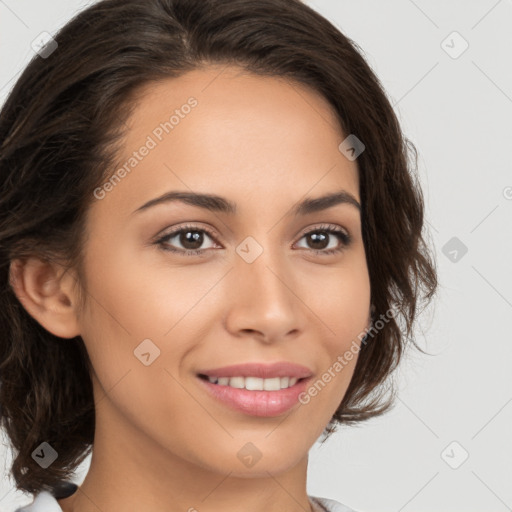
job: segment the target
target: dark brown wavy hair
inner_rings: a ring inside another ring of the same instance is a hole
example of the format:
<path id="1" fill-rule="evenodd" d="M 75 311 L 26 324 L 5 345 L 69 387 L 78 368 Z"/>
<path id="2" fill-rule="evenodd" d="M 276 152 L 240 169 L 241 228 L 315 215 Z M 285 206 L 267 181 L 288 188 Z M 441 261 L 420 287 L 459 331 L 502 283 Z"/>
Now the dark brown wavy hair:
<path id="1" fill-rule="evenodd" d="M 392 309 L 396 313 L 367 343 L 362 343 L 352 380 L 342 402 L 325 431 L 330 435 L 338 424 L 354 424 L 384 413 L 393 405 L 395 394 L 387 395 L 389 379 L 400 360 L 409 339 L 417 348 L 412 329 L 421 301 L 428 305 L 437 288 L 437 278 L 433 256 L 425 242 L 423 196 L 416 176 L 417 150 L 401 131 L 397 118 L 382 86 L 364 58 L 362 50 L 320 14 L 298 0 L 101 0 L 79 13 L 54 36 L 58 46 L 49 56 L 34 56 L 11 91 L 0 113 L 0 426 L 4 428 L 15 451 L 11 471 L 18 489 L 31 493 L 52 489 L 68 478 L 91 451 L 94 437 L 95 417 L 90 361 L 81 336 L 64 340 L 47 331 L 27 313 L 15 294 L 10 279 L 10 261 L 35 256 L 44 261 L 56 261 L 77 272 L 80 296 L 86 300 L 85 277 L 82 270 L 85 242 L 84 216 L 94 198 L 93 191 L 111 176 L 136 92 L 149 82 L 181 75 L 210 64 L 233 65 L 263 76 L 283 77 L 316 90 L 326 98 L 338 116 L 344 135 L 355 134 L 367 147 L 357 159 L 362 207 L 362 232 L 369 272 L 374 319 Z M 45 440 L 58 452 L 58 458 L 45 470 L 32 459 L 33 450 Z"/>

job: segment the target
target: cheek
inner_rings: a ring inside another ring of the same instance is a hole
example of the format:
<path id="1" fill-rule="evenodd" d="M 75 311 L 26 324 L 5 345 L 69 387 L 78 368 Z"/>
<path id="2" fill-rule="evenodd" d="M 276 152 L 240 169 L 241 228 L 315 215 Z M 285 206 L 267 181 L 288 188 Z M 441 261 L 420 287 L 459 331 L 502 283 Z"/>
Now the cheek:
<path id="1" fill-rule="evenodd" d="M 158 425 L 169 425 L 169 418 L 185 408 L 190 397 L 179 383 L 179 363 L 187 350 L 187 336 L 182 336 L 183 326 L 180 322 L 190 308 L 180 306 L 180 301 L 186 301 L 182 293 L 170 286 L 155 282 L 142 272 L 129 272 L 130 265 L 110 265 L 105 261 L 104 270 L 109 270 L 108 279 L 96 277 L 90 280 L 88 307 L 84 316 L 82 334 L 94 371 L 93 377 L 99 404 L 107 407 L 105 414 L 111 415 L 112 411 L 105 403 L 111 402 L 116 404 L 116 410 L 133 424 L 143 429 L 156 429 Z M 108 393 L 108 400 L 101 399 Z M 110 421 L 119 421 L 108 416 Z"/>
<path id="2" fill-rule="evenodd" d="M 305 303 L 315 314 L 318 321 L 325 327 L 327 334 L 331 351 L 342 349 L 354 339 L 368 326 L 371 295 L 371 290 L 369 276 L 365 258 L 364 251 L 359 250 L 352 253 L 336 267 L 319 267 L 303 275 L 301 287 L 301 294 Z"/>
<path id="3" fill-rule="evenodd" d="M 218 274 L 210 266 L 165 266 L 165 260 L 142 261 L 139 253 L 132 248 L 123 249 L 120 242 L 102 246 L 97 241 L 87 260 L 87 307 L 81 320 L 82 335 L 94 368 L 103 387 L 108 390 L 130 370 L 130 379 L 137 378 L 142 390 L 145 385 L 153 389 L 161 384 L 155 381 L 155 371 L 164 372 L 162 368 L 167 368 L 174 374 L 179 362 L 190 348 L 190 342 L 201 328 L 213 308 L 209 301 L 215 294 L 207 295 L 223 275 L 221 270 Z M 144 372 L 148 367 L 141 362 L 144 358 L 151 361 L 151 372 Z"/>
<path id="4" fill-rule="evenodd" d="M 318 271 L 315 277 L 308 276 L 308 290 L 303 290 L 308 306 L 316 313 L 317 324 L 321 326 L 324 334 L 323 343 L 325 358 L 322 362 L 318 383 L 311 392 L 322 401 L 329 402 L 329 406 L 325 403 L 327 410 L 336 409 L 348 388 L 354 372 L 362 340 L 369 323 L 369 313 L 371 298 L 371 290 L 368 272 L 363 252 L 358 252 L 354 257 L 343 262 L 344 266 L 330 269 L 327 276 L 325 268 Z M 322 285 L 320 291 L 311 285 L 315 282 Z M 326 387 L 332 391 L 323 392 Z"/>
<path id="5" fill-rule="evenodd" d="M 156 247 L 138 247 L 135 240 L 111 239 L 107 246 L 97 242 L 91 247 L 88 267 L 90 292 L 105 311 L 97 313 L 104 316 L 107 324 L 113 329 L 125 334 L 130 333 L 132 340 L 151 338 L 162 338 L 179 322 L 188 315 L 193 314 L 194 309 L 220 278 L 211 265 L 186 265 L 175 256 L 167 258 L 164 251 L 160 252 Z"/>

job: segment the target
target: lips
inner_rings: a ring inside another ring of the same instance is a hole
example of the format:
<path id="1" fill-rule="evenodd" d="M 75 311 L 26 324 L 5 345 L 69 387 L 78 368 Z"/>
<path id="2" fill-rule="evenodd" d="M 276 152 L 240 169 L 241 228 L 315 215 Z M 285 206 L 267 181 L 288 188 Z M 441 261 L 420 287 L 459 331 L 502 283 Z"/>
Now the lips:
<path id="1" fill-rule="evenodd" d="M 213 398 L 229 408 L 250 416 L 269 417 L 279 416 L 297 405 L 300 394 L 304 392 L 314 373 L 311 369 L 305 366 L 287 361 L 280 361 L 272 363 L 259 363 L 253 362 L 233 365 L 210 369 L 202 369 L 197 374 L 199 385 Z M 243 377 L 254 377 L 260 379 L 267 379 L 287 377 L 298 379 L 294 385 L 277 390 L 262 390 L 241 388 L 228 385 L 222 385 L 210 382 L 208 378 L 223 378 Z"/>
<path id="2" fill-rule="evenodd" d="M 200 370 L 198 373 L 199 376 L 212 377 L 234 377 L 238 376 L 247 377 L 256 377 L 266 379 L 277 377 L 294 377 L 298 379 L 307 378 L 313 375 L 313 372 L 305 366 L 285 361 L 282 361 L 269 364 L 267 363 L 248 363 L 226 366 L 218 368 Z"/>
<path id="3" fill-rule="evenodd" d="M 197 382 L 214 400 L 232 410 L 245 415 L 257 417 L 274 417 L 279 416 L 287 412 L 299 403 L 299 396 L 305 392 L 306 388 L 309 384 L 311 378 L 304 378 L 297 381 L 293 386 L 278 390 L 249 390 L 211 383 L 208 379 L 198 378 Z"/>

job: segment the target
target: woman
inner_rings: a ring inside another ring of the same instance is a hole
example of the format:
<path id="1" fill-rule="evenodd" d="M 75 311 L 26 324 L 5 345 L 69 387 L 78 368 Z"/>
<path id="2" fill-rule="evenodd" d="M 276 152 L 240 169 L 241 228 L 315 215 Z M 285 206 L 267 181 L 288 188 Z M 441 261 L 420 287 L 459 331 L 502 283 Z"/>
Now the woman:
<path id="1" fill-rule="evenodd" d="M 297 0 L 102 0 L 73 18 L 26 68 L 3 107 L 0 120 L 0 259 L 2 290 L 0 360 L 2 423 L 17 452 L 11 469 L 18 489 L 34 494 L 34 502 L 22 510 L 76 512 L 130 510 L 352 511 L 335 500 L 306 494 L 308 451 L 320 435 L 334 433 L 338 424 L 354 424 L 384 413 L 393 403 L 381 393 L 411 336 L 420 297 L 431 300 L 437 285 L 434 263 L 423 238 L 423 204 L 421 191 L 409 167 L 407 142 L 381 85 L 353 43 L 324 18 Z M 69 483 L 73 470 L 92 452 L 91 467 L 80 487 Z"/>

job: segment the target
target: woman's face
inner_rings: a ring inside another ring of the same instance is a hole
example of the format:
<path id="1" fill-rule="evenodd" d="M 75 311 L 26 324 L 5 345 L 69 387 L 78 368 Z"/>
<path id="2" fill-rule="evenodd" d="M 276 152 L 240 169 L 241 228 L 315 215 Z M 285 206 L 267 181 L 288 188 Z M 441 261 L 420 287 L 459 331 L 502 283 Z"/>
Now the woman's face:
<path id="1" fill-rule="evenodd" d="M 300 208 L 303 202 L 340 192 L 360 202 L 357 164 L 343 155 L 338 146 L 345 138 L 329 105 L 319 94 L 279 79 L 243 74 L 238 69 L 213 66 L 144 87 L 130 118 L 118 169 L 127 164 L 108 184 L 95 191 L 95 200 L 88 214 L 85 265 L 87 305 L 78 322 L 94 368 L 93 380 L 96 402 L 96 444 L 136 460 L 163 467 L 170 458 L 232 476 L 275 474 L 302 462 L 342 400 L 352 376 L 358 355 L 334 372 L 335 363 L 360 337 L 369 322 L 370 286 L 361 230 L 360 209 L 349 201 L 327 201 Z M 237 406 L 219 399 L 211 390 L 219 390 L 224 384 L 207 384 L 197 373 L 234 364 L 288 362 L 306 367 L 312 377 L 289 391 L 240 391 L 230 388 Z M 167 200 L 141 208 L 154 199 L 176 192 L 198 196 L 194 201 Z M 304 397 L 317 380 L 323 381 L 308 402 Z M 264 405 L 272 392 L 281 406 Z M 298 390 L 303 391 L 303 404 L 297 398 Z M 259 405 L 251 398 L 259 393 Z M 217 199 L 198 199 L 206 194 Z"/>

